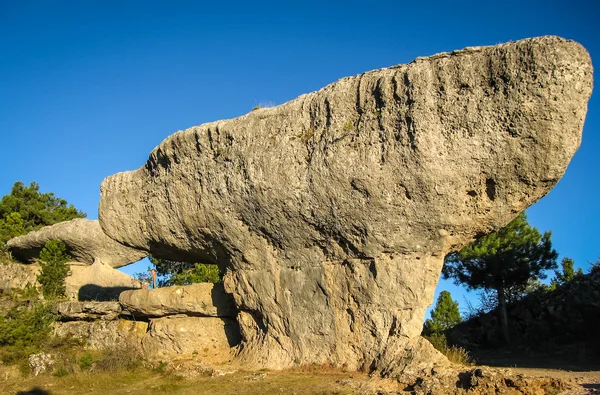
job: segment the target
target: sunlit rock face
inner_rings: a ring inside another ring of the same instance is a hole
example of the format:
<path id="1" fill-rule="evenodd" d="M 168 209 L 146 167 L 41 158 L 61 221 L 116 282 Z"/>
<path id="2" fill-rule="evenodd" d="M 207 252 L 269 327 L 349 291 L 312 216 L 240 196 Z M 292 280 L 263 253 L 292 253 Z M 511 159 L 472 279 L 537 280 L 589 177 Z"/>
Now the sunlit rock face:
<path id="1" fill-rule="evenodd" d="M 116 242 L 104 233 L 97 220 L 91 220 L 78 218 L 68 221 L 57 223 L 9 240 L 7 244 L 13 256 L 23 261 L 32 261 L 38 258 L 40 252 L 49 240 L 61 240 L 66 244 L 67 252 L 74 261 L 85 264 L 101 263 L 116 268 L 124 266 L 140 260 L 146 256 L 145 252 L 130 248 Z"/>
<path id="2" fill-rule="evenodd" d="M 167 137 L 152 153 L 142 168 L 108 177 L 101 186 L 100 223 L 105 232 L 120 243 L 169 259 L 219 264 L 225 270 L 225 289 L 234 296 L 243 341 L 238 357 L 257 365 L 275 368 L 307 363 L 327 363 L 389 374 L 427 368 L 444 360 L 419 338 L 426 307 L 430 305 L 445 255 L 481 235 L 499 228 L 547 193 L 559 180 L 580 143 L 583 124 L 592 87 L 592 65 L 588 54 L 580 44 L 555 37 L 541 37 L 490 47 L 477 47 L 417 59 L 413 62 L 346 78 L 275 108 L 258 109 L 242 117 L 200 125 Z"/>

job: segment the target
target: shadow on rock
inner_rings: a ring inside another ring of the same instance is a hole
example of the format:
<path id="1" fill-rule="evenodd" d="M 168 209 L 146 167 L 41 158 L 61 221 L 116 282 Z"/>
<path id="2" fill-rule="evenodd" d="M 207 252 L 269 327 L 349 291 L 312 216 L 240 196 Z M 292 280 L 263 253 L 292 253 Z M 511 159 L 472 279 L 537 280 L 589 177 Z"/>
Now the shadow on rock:
<path id="1" fill-rule="evenodd" d="M 114 301 L 119 299 L 120 293 L 127 290 L 135 289 L 137 288 L 124 286 L 116 287 L 107 287 L 99 286 L 95 284 L 88 284 L 83 286 L 79 289 L 78 296 L 78 301 Z"/>
<path id="2" fill-rule="evenodd" d="M 20 391 L 15 394 L 20 395 L 50 395 L 51 393 L 50 391 L 44 390 L 40 388 L 36 387 L 34 387 L 34 388 L 28 391 Z"/>

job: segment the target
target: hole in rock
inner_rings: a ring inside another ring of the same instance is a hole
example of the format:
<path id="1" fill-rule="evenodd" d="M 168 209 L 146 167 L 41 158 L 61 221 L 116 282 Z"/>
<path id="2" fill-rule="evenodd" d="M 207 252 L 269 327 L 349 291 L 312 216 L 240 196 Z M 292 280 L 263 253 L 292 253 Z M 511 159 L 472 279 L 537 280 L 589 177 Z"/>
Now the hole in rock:
<path id="1" fill-rule="evenodd" d="M 495 199 L 496 189 L 496 182 L 492 179 L 487 177 L 486 182 L 486 193 L 489 199 L 493 201 Z"/>

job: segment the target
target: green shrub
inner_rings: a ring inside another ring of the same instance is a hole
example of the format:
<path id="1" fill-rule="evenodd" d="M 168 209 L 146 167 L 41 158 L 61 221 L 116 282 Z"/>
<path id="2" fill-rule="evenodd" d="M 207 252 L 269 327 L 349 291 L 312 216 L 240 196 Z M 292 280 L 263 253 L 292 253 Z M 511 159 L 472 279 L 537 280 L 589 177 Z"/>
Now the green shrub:
<path id="1" fill-rule="evenodd" d="M 79 359 L 78 364 L 81 370 L 87 371 L 91 370 L 92 367 L 94 362 L 94 359 L 91 353 L 87 352 L 86 353 L 82 355 Z"/>
<path id="2" fill-rule="evenodd" d="M 61 240 L 51 240 L 46 243 L 40 254 L 39 258 L 41 270 L 38 280 L 41 286 L 42 293 L 45 297 L 50 299 L 65 296 L 66 289 L 65 280 L 69 273 L 69 268 L 66 263 L 71 259 L 66 253 L 66 245 Z"/>
<path id="3" fill-rule="evenodd" d="M 26 361 L 30 354 L 41 352 L 51 333 L 51 325 L 56 318 L 52 304 L 44 301 L 29 301 L 14 308 L 5 316 L 0 316 L 0 359 L 6 363 L 15 363 L 21 361 Z"/>

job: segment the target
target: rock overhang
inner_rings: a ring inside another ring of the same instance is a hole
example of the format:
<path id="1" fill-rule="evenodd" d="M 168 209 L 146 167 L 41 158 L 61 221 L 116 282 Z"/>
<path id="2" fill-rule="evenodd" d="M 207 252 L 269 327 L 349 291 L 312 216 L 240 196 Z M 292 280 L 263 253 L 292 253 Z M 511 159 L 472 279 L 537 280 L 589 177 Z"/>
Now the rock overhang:
<path id="1" fill-rule="evenodd" d="M 388 371 L 399 368 L 396 359 L 409 347 L 415 347 L 426 306 L 430 304 L 445 254 L 481 235 L 497 229 L 546 194 L 562 176 L 579 143 L 593 81 L 590 57 L 581 45 L 556 37 L 539 37 L 491 47 L 479 47 L 418 59 L 414 62 L 349 77 L 275 108 L 262 109 L 236 119 L 205 124 L 171 135 L 152 152 L 144 168 L 106 178 L 101 185 L 100 222 L 105 232 L 119 242 L 172 259 L 217 263 L 229 269 L 225 277 L 225 288 L 232 293 L 240 312 L 238 316 L 247 355 L 270 366 L 285 366 L 293 361 L 346 363 Z"/>

